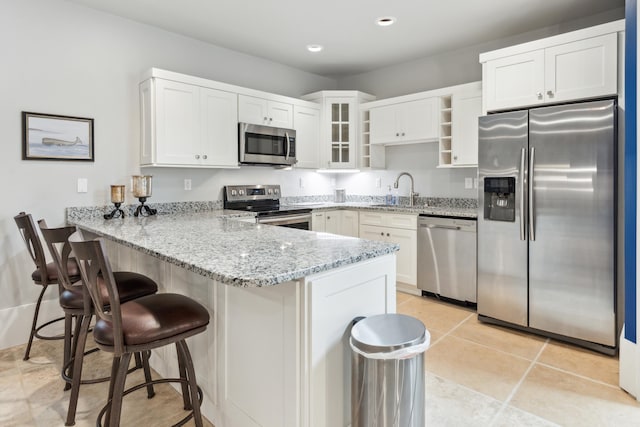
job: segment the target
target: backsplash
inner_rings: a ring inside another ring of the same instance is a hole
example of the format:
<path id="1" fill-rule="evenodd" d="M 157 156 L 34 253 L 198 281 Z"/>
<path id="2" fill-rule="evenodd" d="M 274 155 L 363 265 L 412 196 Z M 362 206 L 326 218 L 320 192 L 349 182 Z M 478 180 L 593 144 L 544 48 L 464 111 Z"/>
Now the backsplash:
<path id="1" fill-rule="evenodd" d="M 158 214 L 168 214 L 188 212 L 198 212 L 223 209 L 223 200 L 214 201 L 171 202 L 161 203 L 146 203 L 150 208 L 156 209 Z M 477 200 L 468 198 L 417 197 L 415 206 L 423 206 L 447 208 L 477 208 Z M 105 205 L 104 206 L 66 207 L 66 221 L 95 217 L 102 217 L 113 210 L 113 205 Z M 334 203 L 334 195 L 319 195 L 317 196 L 303 196 L 281 197 L 281 205 L 291 205 L 311 203 Z M 353 203 L 385 204 L 385 196 L 347 195 L 345 204 Z M 139 204 L 130 204 L 121 206 L 126 216 L 132 216 Z M 399 206 L 409 206 L 409 197 L 399 196 Z"/>
<path id="2" fill-rule="evenodd" d="M 222 209 L 223 204 L 221 199 L 216 201 L 177 202 L 159 203 L 144 203 L 149 207 L 157 210 L 157 214 L 169 214 L 187 212 L 199 212 L 211 210 Z M 94 217 L 100 217 L 111 212 L 115 206 L 111 205 L 103 205 L 105 206 L 81 207 L 70 207 L 66 208 L 66 221 Z M 133 216 L 138 204 L 121 205 L 121 209 L 125 212 L 125 216 Z"/>
<path id="3" fill-rule="evenodd" d="M 477 199 L 473 198 L 455 198 L 433 197 L 417 197 L 415 201 L 415 206 L 422 206 L 462 208 L 477 208 Z M 304 196 L 282 197 L 280 202 L 284 205 L 289 205 L 311 203 L 334 203 L 334 195 L 321 195 L 319 196 Z M 360 203 L 385 204 L 385 196 L 371 195 L 346 195 L 346 203 Z M 409 205 L 409 197 L 403 196 L 399 196 L 399 205 Z"/>

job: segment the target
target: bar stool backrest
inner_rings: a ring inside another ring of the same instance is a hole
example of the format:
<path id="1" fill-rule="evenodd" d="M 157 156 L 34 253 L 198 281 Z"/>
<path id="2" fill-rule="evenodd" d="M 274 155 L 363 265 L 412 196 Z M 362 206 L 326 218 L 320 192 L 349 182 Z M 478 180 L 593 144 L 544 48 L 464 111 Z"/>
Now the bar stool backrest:
<path id="1" fill-rule="evenodd" d="M 83 283 L 86 287 L 92 300 L 96 316 L 100 319 L 111 324 L 114 332 L 114 355 L 119 356 L 125 353 L 124 348 L 124 341 L 122 331 L 122 320 L 117 286 L 105 248 L 103 239 L 85 240 L 80 231 L 76 231 L 68 238 L 80 271 Z M 101 292 L 101 282 L 107 292 L 109 304 L 103 304 Z"/>
<path id="2" fill-rule="evenodd" d="M 46 256 L 31 215 L 24 212 L 20 212 L 14 218 L 22 237 L 27 247 L 29 254 L 40 273 L 41 280 L 41 284 L 45 285 L 52 283 L 49 278 L 46 266 Z"/>
<path id="3" fill-rule="evenodd" d="M 84 292 L 84 288 L 76 270 L 72 276 L 69 271 L 69 266 L 78 264 L 72 255 L 72 248 L 68 241 L 69 236 L 73 234 L 76 230 L 76 226 L 70 226 L 55 228 L 49 228 L 44 219 L 40 219 L 38 224 L 44 239 L 58 272 L 58 283 L 68 290 L 73 291 L 81 290 L 84 295 L 84 314 L 88 315 L 92 313 L 92 304 L 88 293 Z"/>

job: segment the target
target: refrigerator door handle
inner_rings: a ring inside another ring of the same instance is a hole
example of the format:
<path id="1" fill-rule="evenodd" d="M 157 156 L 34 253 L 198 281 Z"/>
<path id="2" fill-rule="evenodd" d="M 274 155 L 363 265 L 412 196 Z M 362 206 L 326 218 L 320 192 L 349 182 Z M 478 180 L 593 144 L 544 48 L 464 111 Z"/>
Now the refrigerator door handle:
<path id="1" fill-rule="evenodd" d="M 534 187 L 534 167 L 535 147 L 531 147 L 530 153 L 529 164 L 528 190 L 529 200 L 529 236 L 531 241 L 535 241 L 535 210 Z"/>
<path id="2" fill-rule="evenodd" d="M 525 183 L 524 179 L 525 175 L 526 153 L 526 148 L 521 148 L 520 168 L 519 172 L 520 188 L 520 227 L 520 240 L 526 240 L 525 212 Z"/>

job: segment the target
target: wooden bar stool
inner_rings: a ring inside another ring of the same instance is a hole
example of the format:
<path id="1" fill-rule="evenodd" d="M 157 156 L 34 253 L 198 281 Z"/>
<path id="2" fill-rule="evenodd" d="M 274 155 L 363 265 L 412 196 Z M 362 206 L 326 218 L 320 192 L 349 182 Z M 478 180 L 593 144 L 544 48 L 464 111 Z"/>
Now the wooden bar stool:
<path id="1" fill-rule="evenodd" d="M 73 266 L 74 272 L 78 272 L 76 259 L 71 256 L 72 252 L 68 240 L 69 236 L 77 230 L 74 226 L 55 228 L 48 228 L 44 220 L 39 220 L 38 224 L 58 271 L 58 276 L 61 289 L 59 301 L 65 315 L 65 353 L 63 359 L 62 377 L 71 388 L 71 393 L 67 415 L 66 426 L 74 425 L 80 385 L 108 381 L 111 377 L 82 380 L 82 369 L 84 362 L 84 356 L 93 351 L 85 352 L 86 342 L 90 323 L 94 313 L 94 307 L 90 297 L 79 275 L 74 276 L 70 274 L 69 266 Z M 113 272 L 115 283 L 120 303 L 157 293 L 158 288 L 156 283 L 146 276 L 132 272 Z M 143 367 L 147 381 L 151 379 L 147 352 L 146 356 L 136 353 L 136 366 L 128 372 Z M 103 281 L 99 277 L 99 283 L 101 295 L 101 306 L 108 311 L 110 304 L 107 290 Z M 149 385 L 148 396 L 153 397 L 153 388 Z M 72 323 L 75 318 L 75 327 L 71 335 Z"/>
<path id="2" fill-rule="evenodd" d="M 166 382 L 181 382 L 184 407 L 192 412 L 176 425 L 182 425 L 188 420 L 193 417 L 196 426 L 203 426 L 200 408 L 202 393 L 197 386 L 193 363 L 185 339 L 205 331 L 210 319 L 207 309 L 195 301 L 182 295 L 165 293 L 150 295 L 126 302 L 120 302 L 114 276 L 101 238 L 85 241 L 79 231 L 68 238 L 79 266 L 83 282 L 87 288 L 94 304 L 97 318 L 93 332 L 94 338 L 99 348 L 113 353 L 112 378 L 109 389 L 108 401 L 98 418 L 98 426 L 106 414 L 105 425 L 118 426 L 120 422 L 123 396 L 150 384 Z M 124 391 L 127 369 L 132 354 L 136 352 L 144 352 L 170 344 L 176 344 L 180 377 L 147 381 Z M 102 303 L 104 287 L 107 291 L 110 305 L 107 310 Z"/>
<path id="3" fill-rule="evenodd" d="M 21 212 L 13 218 L 16 223 L 30 255 L 36 267 L 31 276 L 34 283 L 42 287 L 41 291 L 37 300 L 30 333 L 23 360 L 28 360 L 34 337 L 45 340 L 54 340 L 63 339 L 65 335 L 47 336 L 42 335 L 38 332 L 43 328 L 53 323 L 65 319 L 61 317 L 46 322 L 40 325 L 37 324 L 42 300 L 49 285 L 58 284 L 58 272 L 55 263 L 47 263 L 44 251 L 33 220 L 31 215 Z M 79 279 L 79 274 L 75 265 L 69 267 L 69 274 L 77 280 Z"/>

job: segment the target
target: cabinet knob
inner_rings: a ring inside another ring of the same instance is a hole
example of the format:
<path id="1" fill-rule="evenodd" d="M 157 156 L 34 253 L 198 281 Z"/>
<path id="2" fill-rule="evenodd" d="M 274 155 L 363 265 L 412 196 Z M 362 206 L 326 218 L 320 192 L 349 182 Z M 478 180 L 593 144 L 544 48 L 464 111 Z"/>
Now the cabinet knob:
<path id="1" fill-rule="evenodd" d="M 398 133 L 396 133 L 396 137 L 399 137 L 401 135 Z"/>
<path id="2" fill-rule="evenodd" d="M 384 236 L 384 232 L 381 232 L 381 236 Z"/>
<path id="3" fill-rule="evenodd" d="M 391 234 L 387 233 L 387 237 L 391 236 L 389 235 Z"/>
<path id="4" fill-rule="evenodd" d="M 457 160 L 458 157 L 456 156 L 454 156 L 454 160 Z"/>
<path id="5" fill-rule="evenodd" d="M 554 95 L 553 91 L 549 90 L 548 89 L 547 94 L 549 97 L 553 97 Z"/>
<path id="6" fill-rule="evenodd" d="M 330 220 L 330 216 L 327 216 L 326 219 L 329 220 Z"/>
<path id="7" fill-rule="evenodd" d="M 264 119 L 264 121 L 267 121 L 268 119 L 269 118 L 265 116 Z"/>
<path id="8" fill-rule="evenodd" d="M 204 158 L 202 159 L 207 159 L 207 155 L 206 154 L 202 156 Z"/>
<path id="9" fill-rule="evenodd" d="M 200 157 L 200 155 L 196 154 L 195 157 L 195 159 L 199 159 Z"/>
<path id="10" fill-rule="evenodd" d="M 271 118 L 269 118 L 270 123 L 273 119 Z"/>
<path id="11" fill-rule="evenodd" d="M 538 99 L 542 99 L 543 97 L 543 96 L 541 92 L 537 92 L 537 93 L 536 95 Z"/>
<path id="12" fill-rule="evenodd" d="M 405 136 L 405 133 L 403 132 L 402 131 L 401 136 Z"/>

